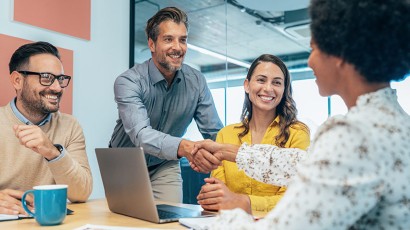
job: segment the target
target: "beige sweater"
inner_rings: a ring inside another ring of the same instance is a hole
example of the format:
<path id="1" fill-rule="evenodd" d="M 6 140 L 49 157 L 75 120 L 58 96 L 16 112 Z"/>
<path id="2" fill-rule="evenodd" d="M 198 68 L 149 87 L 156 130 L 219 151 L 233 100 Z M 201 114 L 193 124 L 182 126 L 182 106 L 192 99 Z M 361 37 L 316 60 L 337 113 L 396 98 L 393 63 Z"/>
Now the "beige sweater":
<path id="1" fill-rule="evenodd" d="M 54 144 L 59 144 L 66 148 L 65 156 L 54 162 L 49 162 L 39 154 L 27 148 L 20 144 L 14 133 L 13 124 L 24 124 L 14 114 L 9 104 L 3 107 L 0 107 L 0 190 L 7 188 L 24 191 L 32 188 L 33 186 L 47 184 L 68 184 L 68 199 L 72 202 L 85 202 L 88 198 L 92 190 L 92 177 L 85 149 L 85 141 L 82 129 L 76 119 L 70 115 L 57 112 L 52 114 L 51 121 L 40 127 Z"/>

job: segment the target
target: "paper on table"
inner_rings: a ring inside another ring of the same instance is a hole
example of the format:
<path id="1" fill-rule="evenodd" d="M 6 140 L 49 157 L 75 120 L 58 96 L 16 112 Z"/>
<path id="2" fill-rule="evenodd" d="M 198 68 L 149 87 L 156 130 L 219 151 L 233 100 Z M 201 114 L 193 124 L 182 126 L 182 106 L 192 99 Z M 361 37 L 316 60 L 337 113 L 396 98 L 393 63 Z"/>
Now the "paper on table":
<path id="1" fill-rule="evenodd" d="M 181 218 L 179 219 L 179 223 L 183 225 L 192 229 L 199 230 L 207 230 L 208 228 L 208 226 L 212 226 L 212 224 L 215 220 L 217 217 L 215 216 L 213 217 L 207 217 L 189 218 Z"/>

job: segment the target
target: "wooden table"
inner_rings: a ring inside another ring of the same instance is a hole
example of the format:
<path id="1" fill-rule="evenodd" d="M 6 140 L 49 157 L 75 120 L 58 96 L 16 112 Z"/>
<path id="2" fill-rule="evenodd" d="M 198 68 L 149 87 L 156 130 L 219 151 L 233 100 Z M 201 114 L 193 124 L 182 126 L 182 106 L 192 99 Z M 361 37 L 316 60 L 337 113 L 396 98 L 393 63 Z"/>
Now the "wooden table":
<path id="1" fill-rule="evenodd" d="M 49 230 L 56 229 L 74 229 L 82 226 L 88 224 L 101 225 L 135 227 L 165 229 L 187 229 L 177 222 L 162 224 L 156 224 L 141 220 L 110 212 L 105 199 L 99 199 L 97 200 L 90 200 L 86 203 L 72 204 L 68 204 L 68 208 L 74 211 L 73 215 L 68 215 L 61 225 L 53 226 L 42 226 L 38 225 L 35 219 L 26 219 L 0 222 L 0 229 L 4 230 L 13 229 L 23 230 L 28 229 L 45 229 Z M 172 204 L 175 205 L 197 210 L 202 210 L 199 205 L 179 204 Z"/>
<path id="2" fill-rule="evenodd" d="M 134 227 L 164 229 L 187 229 L 177 222 L 162 224 L 156 224 L 146 221 L 113 213 L 109 209 L 105 199 L 98 199 L 96 200 L 90 200 L 86 203 L 68 204 L 68 208 L 74 211 L 74 215 L 68 215 L 61 225 L 53 226 L 42 226 L 38 225 L 35 219 L 26 219 L 0 222 L 0 230 L 16 229 L 20 230 L 33 229 L 45 229 L 49 230 L 56 229 L 62 230 L 69 229 L 71 230 L 87 224 L 113 226 Z M 203 210 L 199 205 L 182 204 L 168 203 L 174 205 L 197 210 Z M 267 214 L 263 212 L 254 212 L 254 216 L 262 217 Z M 159 203 L 166 203 L 168 202 L 156 202 Z"/>

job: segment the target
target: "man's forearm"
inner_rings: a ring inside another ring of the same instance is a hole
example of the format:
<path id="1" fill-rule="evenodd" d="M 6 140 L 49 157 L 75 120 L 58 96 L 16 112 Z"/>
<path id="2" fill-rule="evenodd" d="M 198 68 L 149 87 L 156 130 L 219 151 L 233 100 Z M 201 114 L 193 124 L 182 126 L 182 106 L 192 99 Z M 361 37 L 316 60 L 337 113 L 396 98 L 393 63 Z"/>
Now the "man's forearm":
<path id="1" fill-rule="evenodd" d="M 187 140 L 183 139 L 180 143 L 179 145 L 177 154 L 178 158 L 185 157 L 187 157 L 189 161 L 190 160 L 190 156 L 192 151 L 194 147 L 194 142 Z"/>

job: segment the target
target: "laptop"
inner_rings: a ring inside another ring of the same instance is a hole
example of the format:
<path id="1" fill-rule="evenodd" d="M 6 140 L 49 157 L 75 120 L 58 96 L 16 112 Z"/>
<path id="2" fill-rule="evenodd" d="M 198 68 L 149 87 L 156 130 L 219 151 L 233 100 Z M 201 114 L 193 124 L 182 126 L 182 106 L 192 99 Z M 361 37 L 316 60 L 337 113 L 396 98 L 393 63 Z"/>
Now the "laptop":
<path id="1" fill-rule="evenodd" d="M 97 148 L 95 149 L 106 197 L 110 211 L 121 214 L 156 223 L 164 223 L 177 221 L 181 218 L 213 216 L 217 214 L 211 212 L 201 211 L 164 204 L 155 205 L 155 202 L 144 154 L 143 149 L 139 147 L 137 148 Z"/>

